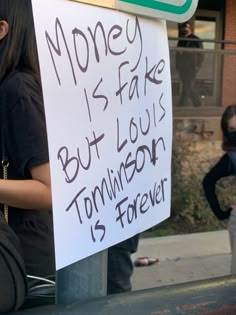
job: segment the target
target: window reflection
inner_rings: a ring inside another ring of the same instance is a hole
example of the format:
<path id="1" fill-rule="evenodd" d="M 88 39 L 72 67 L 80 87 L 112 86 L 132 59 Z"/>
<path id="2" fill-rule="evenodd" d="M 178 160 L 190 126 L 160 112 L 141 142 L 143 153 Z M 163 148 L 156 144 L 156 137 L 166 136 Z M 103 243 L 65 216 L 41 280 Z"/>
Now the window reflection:
<path id="1" fill-rule="evenodd" d="M 216 21 L 212 19 L 213 20 L 203 20 L 203 18 L 197 17 L 194 23 L 195 33 L 198 36 L 202 39 L 205 40 L 215 40 L 216 38 Z M 215 47 L 215 43 L 205 41 L 204 44 L 204 48 L 209 49 L 214 49 Z"/>

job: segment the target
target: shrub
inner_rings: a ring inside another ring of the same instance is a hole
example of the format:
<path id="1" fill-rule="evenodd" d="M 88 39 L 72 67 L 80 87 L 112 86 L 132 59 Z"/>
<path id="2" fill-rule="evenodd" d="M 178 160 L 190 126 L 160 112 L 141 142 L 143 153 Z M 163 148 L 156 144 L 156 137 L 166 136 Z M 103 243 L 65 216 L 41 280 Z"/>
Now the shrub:
<path id="1" fill-rule="evenodd" d="M 180 141 L 176 140 L 173 146 L 172 165 L 172 191 L 171 212 L 173 217 L 176 217 L 176 222 L 180 219 L 189 223 L 191 227 L 197 230 L 199 229 L 210 230 L 225 227 L 213 214 L 205 197 L 202 187 L 202 181 L 204 176 L 207 172 L 216 162 L 222 154 L 219 142 L 202 141 L 193 143 Z M 222 208 L 226 208 L 233 202 L 232 193 L 233 189 L 236 194 L 236 183 L 235 178 L 226 178 L 219 181 L 217 185 L 217 192 Z"/>

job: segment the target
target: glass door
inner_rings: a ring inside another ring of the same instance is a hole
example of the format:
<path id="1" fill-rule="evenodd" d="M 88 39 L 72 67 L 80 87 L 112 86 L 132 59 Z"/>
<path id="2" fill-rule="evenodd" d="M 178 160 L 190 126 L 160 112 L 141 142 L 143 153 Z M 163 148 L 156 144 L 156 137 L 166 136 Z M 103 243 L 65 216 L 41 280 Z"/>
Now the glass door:
<path id="1" fill-rule="evenodd" d="M 192 49 L 192 51 L 188 50 L 189 58 L 195 54 L 201 54 L 203 61 L 197 72 L 196 78 L 194 86 L 201 100 L 201 104 L 199 107 L 195 108 L 190 100 L 184 105 L 185 109 L 178 106 L 182 88 L 182 84 L 176 68 L 176 61 L 178 37 L 178 23 L 167 21 L 167 28 L 169 41 L 171 64 L 172 86 L 174 108 L 175 108 L 177 112 L 187 114 L 189 110 L 198 115 L 199 113 L 203 114 L 202 109 L 206 115 L 209 110 L 209 114 L 220 109 L 221 105 L 221 92 L 222 70 L 222 56 L 219 50 L 221 49 L 221 44 L 215 41 L 222 40 L 222 20 L 220 11 L 201 10 L 197 10 L 195 14 L 189 22 L 191 23 L 193 33 L 201 39 L 203 40 L 203 49 L 199 49 L 199 53 Z"/>
<path id="2" fill-rule="evenodd" d="M 220 107 L 221 93 L 222 64 L 222 58 L 221 53 L 217 50 L 221 49 L 221 44 L 215 41 L 222 39 L 222 22 L 220 16 L 220 12 L 216 11 L 198 10 L 194 18 L 193 25 L 194 29 L 194 33 L 203 40 L 204 55 L 203 64 L 199 70 L 197 84 L 197 88 L 201 96 L 203 104 L 202 104 L 205 108 L 209 108 Z"/>

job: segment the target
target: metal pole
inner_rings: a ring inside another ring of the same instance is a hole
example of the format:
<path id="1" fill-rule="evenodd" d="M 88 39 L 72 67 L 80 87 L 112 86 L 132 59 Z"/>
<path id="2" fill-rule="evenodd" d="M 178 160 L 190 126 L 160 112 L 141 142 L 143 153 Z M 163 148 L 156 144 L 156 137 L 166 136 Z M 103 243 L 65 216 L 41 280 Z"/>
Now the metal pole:
<path id="1" fill-rule="evenodd" d="M 107 292 L 107 250 L 106 250 L 84 259 L 69 266 L 57 271 L 56 282 L 56 303 L 66 305 L 87 300 L 93 298 L 105 296 Z"/>

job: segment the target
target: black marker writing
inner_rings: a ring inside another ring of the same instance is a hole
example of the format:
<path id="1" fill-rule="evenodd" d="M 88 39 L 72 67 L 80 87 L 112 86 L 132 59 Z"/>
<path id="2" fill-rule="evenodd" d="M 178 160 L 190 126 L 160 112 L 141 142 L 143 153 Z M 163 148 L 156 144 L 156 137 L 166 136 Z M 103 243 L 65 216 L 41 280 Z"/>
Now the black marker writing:
<path id="1" fill-rule="evenodd" d="M 90 228 L 91 234 L 92 239 L 94 243 L 96 242 L 95 233 L 100 235 L 100 237 L 99 241 L 102 242 L 104 238 L 106 233 L 106 229 L 105 225 L 101 224 L 100 221 L 101 220 L 97 220 L 96 224 L 95 222 L 95 226 L 94 229 L 92 225 Z"/>
<path id="2" fill-rule="evenodd" d="M 77 177 L 79 173 L 80 167 L 84 170 L 89 170 L 90 167 L 92 162 L 92 157 L 93 157 L 91 148 L 94 147 L 96 152 L 95 156 L 99 159 L 100 159 L 99 149 L 99 145 L 102 140 L 103 140 L 104 136 L 104 134 L 102 134 L 98 136 L 93 132 L 93 140 L 89 140 L 86 136 L 85 140 L 87 143 L 87 158 L 83 160 L 81 156 L 80 150 L 79 146 L 77 149 L 77 155 L 75 156 L 70 156 L 68 147 L 64 146 L 59 149 L 57 156 L 58 159 L 61 163 L 62 169 L 65 175 L 65 179 L 67 183 L 72 183 Z M 83 152 L 85 151 L 85 147 L 83 145 Z"/>
<path id="3" fill-rule="evenodd" d="M 152 208 L 155 208 L 155 206 L 165 201 L 165 182 L 167 182 L 167 178 L 163 178 L 159 183 L 155 182 L 154 186 L 147 192 L 143 194 L 138 193 L 131 203 L 126 204 L 129 199 L 128 197 L 123 198 L 122 200 L 117 203 L 115 208 L 117 212 L 116 222 L 119 222 L 122 228 L 125 228 L 126 224 L 130 225 L 135 220 L 137 220 L 138 216 L 143 215 Z"/>
<path id="4" fill-rule="evenodd" d="M 159 74 L 160 76 L 164 70 L 165 66 L 165 61 L 166 60 L 162 59 L 156 64 L 151 67 L 151 69 L 149 69 L 148 63 L 148 59 L 146 56 L 146 72 L 145 76 L 144 93 L 145 97 L 147 94 L 147 84 L 148 82 L 156 85 L 160 85 L 163 81 L 163 79 L 159 78 Z"/>
<path id="5" fill-rule="evenodd" d="M 155 102 L 152 109 L 146 109 L 145 114 L 146 112 L 146 115 L 142 115 L 138 118 L 131 117 L 128 124 L 128 127 L 124 126 L 122 130 L 120 126 L 121 125 L 120 120 L 121 119 L 117 118 L 116 123 L 116 136 L 117 134 L 116 143 L 116 149 L 119 154 L 129 143 L 134 144 L 136 143 L 138 139 L 142 136 L 147 136 L 151 130 L 151 127 L 156 127 L 157 125 L 156 121 L 157 119 L 158 112 L 156 111 Z M 144 125 L 146 126 L 144 129 Z M 127 135 L 128 133 L 128 136 L 124 136 Z"/>
<path id="6" fill-rule="evenodd" d="M 72 31 L 74 45 L 74 49 L 76 58 L 77 64 L 80 70 L 81 71 L 85 73 L 87 71 L 89 62 L 89 44 L 87 38 L 84 33 L 80 30 L 76 28 L 75 27 Z M 82 39 L 84 43 L 83 48 L 83 59 L 85 59 L 84 65 L 82 65 L 82 63 L 80 60 L 80 55 L 79 53 L 81 50 L 80 46 L 78 49 L 78 41 L 79 35 Z"/>
<path id="7" fill-rule="evenodd" d="M 141 92 L 141 88 L 143 87 L 142 92 L 143 90 L 143 96 L 147 96 L 147 87 L 148 83 L 154 85 L 154 86 L 162 84 L 163 80 L 163 73 L 165 66 L 165 62 L 163 58 L 149 68 L 149 64 L 148 57 L 145 58 L 146 65 L 146 69 L 145 73 L 137 75 L 133 74 L 133 69 L 130 69 L 130 62 L 126 60 L 121 63 L 118 68 L 118 88 L 115 93 L 116 96 L 119 97 L 121 106 L 124 102 L 124 96 L 127 96 L 129 101 L 135 99 L 139 100 Z"/>
<path id="8" fill-rule="evenodd" d="M 75 26 L 71 31 L 71 34 L 66 34 L 58 17 L 55 21 L 55 30 L 54 39 L 46 29 L 45 36 L 53 66 L 59 86 L 62 84 L 60 70 L 57 65 L 56 58 L 54 57 L 62 57 L 62 47 L 60 41 L 61 38 L 66 51 L 66 56 L 68 59 L 70 66 L 74 84 L 77 85 L 77 78 L 80 73 L 86 73 L 90 66 L 92 57 L 98 64 L 109 55 L 116 57 L 125 54 L 129 47 L 135 46 L 136 48 L 132 50 L 137 52 L 138 58 L 135 65 L 132 70 L 133 71 L 136 69 L 140 61 L 143 49 L 143 42 L 140 24 L 137 16 L 134 22 L 134 30 L 132 30 L 133 23 L 129 20 L 127 20 L 126 26 L 122 28 L 122 25 L 115 24 L 108 28 L 104 26 L 102 22 L 98 21 L 93 29 L 90 25 L 86 29 L 81 29 Z M 71 41 L 73 44 L 73 51 L 70 51 L 68 43 Z M 75 55 L 75 64 L 71 57 Z M 71 39 L 68 35 L 72 35 Z"/>
<path id="9" fill-rule="evenodd" d="M 166 115 L 166 111 L 162 104 L 162 99 L 164 94 L 162 92 L 159 102 L 160 107 L 163 111 L 163 113 L 159 120 L 159 122 L 162 121 L 162 120 L 165 116 Z"/>
<path id="10" fill-rule="evenodd" d="M 134 43 L 136 38 L 137 34 L 138 33 L 140 40 L 140 50 L 139 57 L 135 65 L 131 70 L 131 72 L 135 71 L 139 64 L 142 56 L 143 46 L 143 42 L 142 33 L 139 21 L 137 15 L 136 17 L 135 30 L 134 35 L 132 40 L 129 36 L 128 30 L 129 32 L 129 24 L 130 20 L 127 20 L 126 35 L 129 43 L 132 44 Z"/>
<path id="11" fill-rule="evenodd" d="M 129 152 L 124 161 L 120 163 L 119 167 L 116 171 L 107 169 L 107 173 L 102 179 L 99 185 L 95 185 L 93 189 L 90 192 L 84 189 L 79 191 L 67 208 L 68 211 L 75 207 L 78 215 L 81 225 L 85 217 L 89 220 L 92 219 L 94 213 L 99 213 L 100 209 L 105 206 L 107 201 L 111 201 L 117 198 L 117 193 L 122 191 L 134 180 L 134 176 L 142 172 L 147 164 L 151 163 L 155 165 L 159 158 L 159 153 L 166 150 L 163 137 L 160 137 L 151 141 L 150 145 L 142 145 L 137 147 L 135 152 Z"/>
<path id="12" fill-rule="evenodd" d="M 71 56 L 70 53 L 64 32 L 64 31 L 61 24 L 59 19 L 57 17 L 55 23 L 56 40 L 56 44 L 55 45 L 49 34 L 46 30 L 45 33 L 45 35 L 50 54 L 53 64 L 54 68 L 58 81 L 59 85 L 61 85 L 61 81 L 56 65 L 53 53 L 53 50 L 57 55 L 61 57 L 62 56 L 62 52 L 59 40 L 59 31 L 62 38 L 64 45 L 66 49 L 67 54 L 71 68 L 71 70 L 73 78 L 75 84 L 77 84 L 77 82 Z"/>

